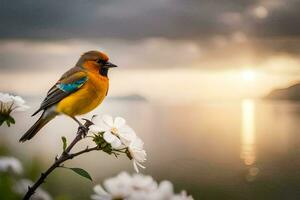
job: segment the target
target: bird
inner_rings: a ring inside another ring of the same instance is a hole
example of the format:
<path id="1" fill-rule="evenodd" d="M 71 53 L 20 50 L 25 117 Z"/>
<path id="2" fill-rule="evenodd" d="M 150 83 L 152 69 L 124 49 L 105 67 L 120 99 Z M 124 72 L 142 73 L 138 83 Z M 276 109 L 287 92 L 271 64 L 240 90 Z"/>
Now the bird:
<path id="1" fill-rule="evenodd" d="M 107 95 L 109 87 L 109 83 L 108 72 L 110 68 L 114 68 L 118 66 L 108 61 L 109 57 L 104 52 L 94 50 L 83 53 L 73 68 L 64 73 L 61 77 L 50 89 L 37 111 L 32 114 L 33 117 L 40 112 L 42 113 L 38 120 L 33 125 L 19 140 L 19 142 L 24 142 L 33 138 L 44 126 L 58 115 L 63 114 L 69 116 L 78 123 L 80 128 L 85 128 L 83 124 L 76 118 L 76 116 L 85 114 L 91 111 L 101 104 L 104 99 Z"/>

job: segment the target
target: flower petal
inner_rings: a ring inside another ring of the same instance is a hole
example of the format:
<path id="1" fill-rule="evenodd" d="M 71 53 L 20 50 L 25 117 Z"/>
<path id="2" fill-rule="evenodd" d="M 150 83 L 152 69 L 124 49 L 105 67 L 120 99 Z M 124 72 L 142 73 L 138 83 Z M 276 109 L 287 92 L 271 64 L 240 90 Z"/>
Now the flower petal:
<path id="1" fill-rule="evenodd" d="M 19 106 L 24 104 L 26 102 L 19 96 L 12 96 L 13 102 L 14 100 L 15 105 Z"/>
<path id="2" fill-rule="evenodd" d="M 159 186 L 158 190 L 161 195 L 163 195 L 164 199 L 170 199 L 170 198 L 173 194 L 174 193 L 173 184 L 169 181 L 163 180 L 165 181 L 162 181 L 159 185 Z"/>
<path id="3" fill-rule="evenodd" d="M 133 158 L 139 162 L 145 162 L 146 160 L 146 154 L 145 150 L 141 150 L 133 151 L 132 150 L 130 151 Z"/>
<path id="4" fill-rule="evenodd" d="M 121 142 L 119 138 L 115 137 L 117 138 L 113 141 L 111 143 L 112 148 L 116 149 L 117 148 L 121 146 Z"/>
<path id="5" fill-rule="evenodd" d="M 8 103 L 13 101 L 12 96 L 6 93 L 2 93 L 0 97 L 0 101 L 4 103 Z"/>
<path id="6" fill-rule="evenodd" d="M 100 130 L 105 132 L 106 131 L 110 130 L 112 128 L 110 126 L 105 123 L 106 122 L 101 121 L 98 126 L 99 126 Z"/>
<path id="7" fill-rule="evenodd" d="M 17 174 L 21 174 L 23 172 L 23 168 L 22 165 L 19 160 L 13 157 L 0 157 L 0 172 L 3 171 L 7 171 L 11 170 L 13 173 Z"/>
<path id="8" fill-rule="evenodd" d="M 114 124 L 113 124 L 115 128 L 119 129 L 120 128 L 126 124 L 126 120 L 124 118 L 120 117 L 116 117 L 114 121 Z"/>
<path id="9" fill-rule="evenodd" d="M 136 164 L 140 167 L 144 169 L 147 168 L 145 166 L 140 163 L 136 161 Z"/>
<path id="10" fill-rule="evenodd" d="M 93 194 L 94 195 L 92 195 L 89 197 L 93 200 L 103 200 L 103 198 L 101 196 Z"/>
<path id="11" fill-rule="evenodd" d="M 106 131 L 103 135 L 104 140 L 109 143 L 112 143 L 115 139 L 119 139 L 109 131 Z"/>
<path id="12" fill-rule="evenodd" d="M 139 170 L 135 160 L 133 160 L 133 165 L 136 172 L 139 173 Z"/>
<path id="13" fill-rule="evenodd" d="M 108 194 L 101 185 L 96 185 L 94 188 L 94 192 L 99 195 L 108 195 Z"/>
<path id="14" fill-rule="evenodd" d="M 112 200 L 112 199 L 111 195 L 98 195 L 94 194 L 89 197 L 93 200 Z"/>
<path id="15" fill-rule="evenodd" d="M 120 138 L 125 145 L 127 146 L 137 138 L 136 134 L 133 129 L 132 130 L 129 126 L 125 125 L 123 126 L 119 129 L 119 134 Z"/>
<path id="16" fill-rule="evenodd" d="M 91 125 L 89 128 L 89 133 L 96 134 L 100 132 L 101 132 L 101 131 L 100 127 L 99 127 L 95 125 Z"/>

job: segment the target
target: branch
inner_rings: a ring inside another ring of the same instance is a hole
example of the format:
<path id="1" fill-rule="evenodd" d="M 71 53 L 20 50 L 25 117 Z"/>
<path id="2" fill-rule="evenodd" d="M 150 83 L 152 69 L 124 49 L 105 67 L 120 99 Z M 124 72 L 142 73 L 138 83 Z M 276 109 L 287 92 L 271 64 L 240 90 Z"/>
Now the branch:
<path id="1" fill-rule="evenodd" d="M 73 158 L 78 156 L 84 153 L 86 153 L 96 150 L 100 150 L 98 146 L 96 146 L 92 148 L 87 148 L 84 150 L 80 151 L 76 153 L 70 154 L 68 155 L 69 159 L 73 159 Z"/>
<path id="2" fill-rule="evenodd" d="M 45 172 L 41 174 L 40 178 L 35 182 L 33 186 L 28 186 L 28 190 L 24 197 L 23 196 L 23 200 L 29 200 L 31 196 L 35 193 L 36 189 L 43 183 L 44 183 L 49 174 L 51 173 L 57 168 L 61 166 L 61 164 L 67 160 L 73 159 L 75 157 L 80 155 L 91 151 L 98 150 L 98 147 L 88 148 L 88 147 L 85 149 L 76 153 L 70 154 L 70 152 L 75 145 L 87 134 L 87 130 L 81 127 L 79 127 L 75 138 L 74 139 L 66 149 L 62 153 L 59 157 L 59 158 L 56 157 L 54 162 Z M 91 124 L 90 120 L 89 122 L 87 119 L 84 125 L 86 126 L 84 127 L 89 127 Z"/>

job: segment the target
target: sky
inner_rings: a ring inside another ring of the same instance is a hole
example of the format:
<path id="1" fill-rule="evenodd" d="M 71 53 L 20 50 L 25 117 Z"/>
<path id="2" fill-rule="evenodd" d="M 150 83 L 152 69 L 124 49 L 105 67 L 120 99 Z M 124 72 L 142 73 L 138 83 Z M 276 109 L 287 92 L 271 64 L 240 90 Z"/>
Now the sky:
<path id="1" fill-rule="evenodd" d="M 60 74 L 73 66 L 80 55 L 85 51 L 92 50 L 102 50 L 109 54 L 111 61 L 117 64 L 121 67 L 110 73 L 112 95 L 124 95 L 132 93 L 137 93 L 152 99 L 179 99 L 183 100 L 219 98 L 241 98 L 262 96 L 270 92 L 273 88 L 284 87 L 297 81 L 300 77 L 300 29 L 299 22 L 300 0 L 224 0 L 220 1 L 204 0 L 129 0 L 125 1 L 109 0 L 71 0 L 49 1 L 24 0 L 17 3 L 9 0 L 1 0 L 0 5 L 0 90 L 29 95 L 42 95 L 59 78 Z M 17 77 L 17 81 L 12 81 Z"/>

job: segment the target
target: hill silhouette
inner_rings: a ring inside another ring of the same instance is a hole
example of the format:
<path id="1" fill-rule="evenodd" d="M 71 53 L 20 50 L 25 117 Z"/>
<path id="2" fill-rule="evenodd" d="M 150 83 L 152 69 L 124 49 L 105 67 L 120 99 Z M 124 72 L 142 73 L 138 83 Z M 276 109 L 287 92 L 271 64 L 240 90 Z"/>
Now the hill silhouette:
<path id="1" fill-rule="evenodd" d="M 298 83 L 291 86 L 285 88 L 277 89 L 274 90 L 269 93 L 265 98 L 265 99 L 274 100 L 285 100 L 300 101 L 300 83 Z"/>

